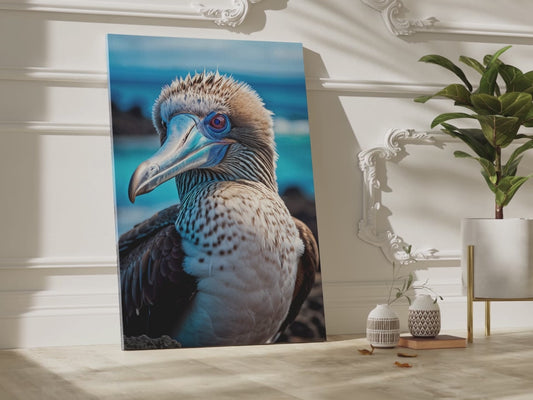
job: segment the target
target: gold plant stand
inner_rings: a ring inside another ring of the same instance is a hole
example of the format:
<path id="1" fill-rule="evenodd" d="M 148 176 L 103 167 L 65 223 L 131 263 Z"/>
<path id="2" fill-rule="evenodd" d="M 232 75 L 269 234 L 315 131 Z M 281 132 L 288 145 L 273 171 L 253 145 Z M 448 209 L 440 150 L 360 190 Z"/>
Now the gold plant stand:
<path id="1" fill-rule="evenodd" d="M 474 245 L 468 245 L 467 269 L 468 267 L 467 275 L 467 337 L 468 343 L 473 343 L 473 302 L 478 301 L 485 302 L 485 336 L 490 336 L 491 326 L 491 301 L 533 301 L 533 298 L 481 298 L 475 297 L 474 290 Z"/>

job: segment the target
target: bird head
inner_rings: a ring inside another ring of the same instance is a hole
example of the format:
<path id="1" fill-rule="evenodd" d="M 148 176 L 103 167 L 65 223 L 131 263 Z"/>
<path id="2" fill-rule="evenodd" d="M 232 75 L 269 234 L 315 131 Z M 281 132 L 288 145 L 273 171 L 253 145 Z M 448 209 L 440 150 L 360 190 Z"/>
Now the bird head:
<path id="1" fill-rule="evenodd" d="M 161 147 L 156 153 L 137 167 L 130 180 L 129 191 L 130 202 L 134 202 L 136 196 L 149 192 L 164 182 L 175 176 L 180 196 L 194 184 L 211 179 L 224 180 L 248 179 L 261 182 L 276 191 L 275 167 L 276 157 L 271 112 L 266 109 L 262 100 L 250 86 L 225 75 L 204 72 L 174 80 L 170 85 L 163 88 L 153 107 L 152 120 L 160 139 Z"/>

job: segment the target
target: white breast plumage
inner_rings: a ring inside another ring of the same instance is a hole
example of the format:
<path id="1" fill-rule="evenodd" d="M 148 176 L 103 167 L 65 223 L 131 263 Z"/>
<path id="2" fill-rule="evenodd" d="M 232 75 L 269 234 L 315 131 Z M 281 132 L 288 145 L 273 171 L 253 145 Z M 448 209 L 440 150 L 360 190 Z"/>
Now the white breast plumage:
<path id="1" fill-rule="evenodd" d="M 178 325 L 175 334 L 183 346 L 199 346 L 214 342 L 227 345 L 265 342 L 277 332 L 289 309 L 295 282 L 298 260 L 303 252 L 303 243 L 288 211 L 279 196 L 258 183 L 236 181 L 203 184 L 182 203 L 182 212 L 175 226 L 183 239 L 183 246 L 187 257 L 184 263 L 184 270 L 198 279 L 198 290 L 190 311 Z"/>

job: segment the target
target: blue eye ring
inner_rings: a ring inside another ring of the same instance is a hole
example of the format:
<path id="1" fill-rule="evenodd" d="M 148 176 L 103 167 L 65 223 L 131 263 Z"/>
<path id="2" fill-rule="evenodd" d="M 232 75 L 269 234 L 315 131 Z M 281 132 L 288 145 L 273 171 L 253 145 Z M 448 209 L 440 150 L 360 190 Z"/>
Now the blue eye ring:
<path id="1" fill-rule="evenodd" d="M 227 133 L 231 129 L 231 125 L 228 116 L 222 113 L 216 112 L 212 112 L 204 118 L 204 125 L 209 133 L 218 135 Z"/>

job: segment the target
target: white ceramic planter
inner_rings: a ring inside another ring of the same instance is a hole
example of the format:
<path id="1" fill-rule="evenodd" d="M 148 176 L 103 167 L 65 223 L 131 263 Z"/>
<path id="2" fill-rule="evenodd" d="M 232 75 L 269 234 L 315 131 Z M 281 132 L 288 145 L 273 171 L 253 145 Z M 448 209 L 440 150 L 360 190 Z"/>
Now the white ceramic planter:
<path id="1" fill-rule="evenodd" d="M 400 324 L 398 314 L 387 304 L 379 304 L 368 314 L 367 322 L 366 337 L 370 344 L 375 347 L 388 348 L 397 346 L 400 335 Z"/>
<path id="2" fill-rule="evenodd" d="M 417 295 L 415 299 L 409 308 L 408 323 L 408 327 L 411 334 L 416 337 L 434 337 L 439 334 L 441 326 L 440 308 L 439 306 L 430 295 L 425 294 L 421 295 Z"/>
<path id="3" fill-rule="evenodd" d="M 462 244 L 462 260 L 463 286 L 466 287 L 467 279 L 467 245 L 474 245 L 474 297 L 479 298 L 493 298 L 498 299 L 521 298 L 533 298 L 533 220 L 529 219 L 464 219 L 461 226 Z"/>

